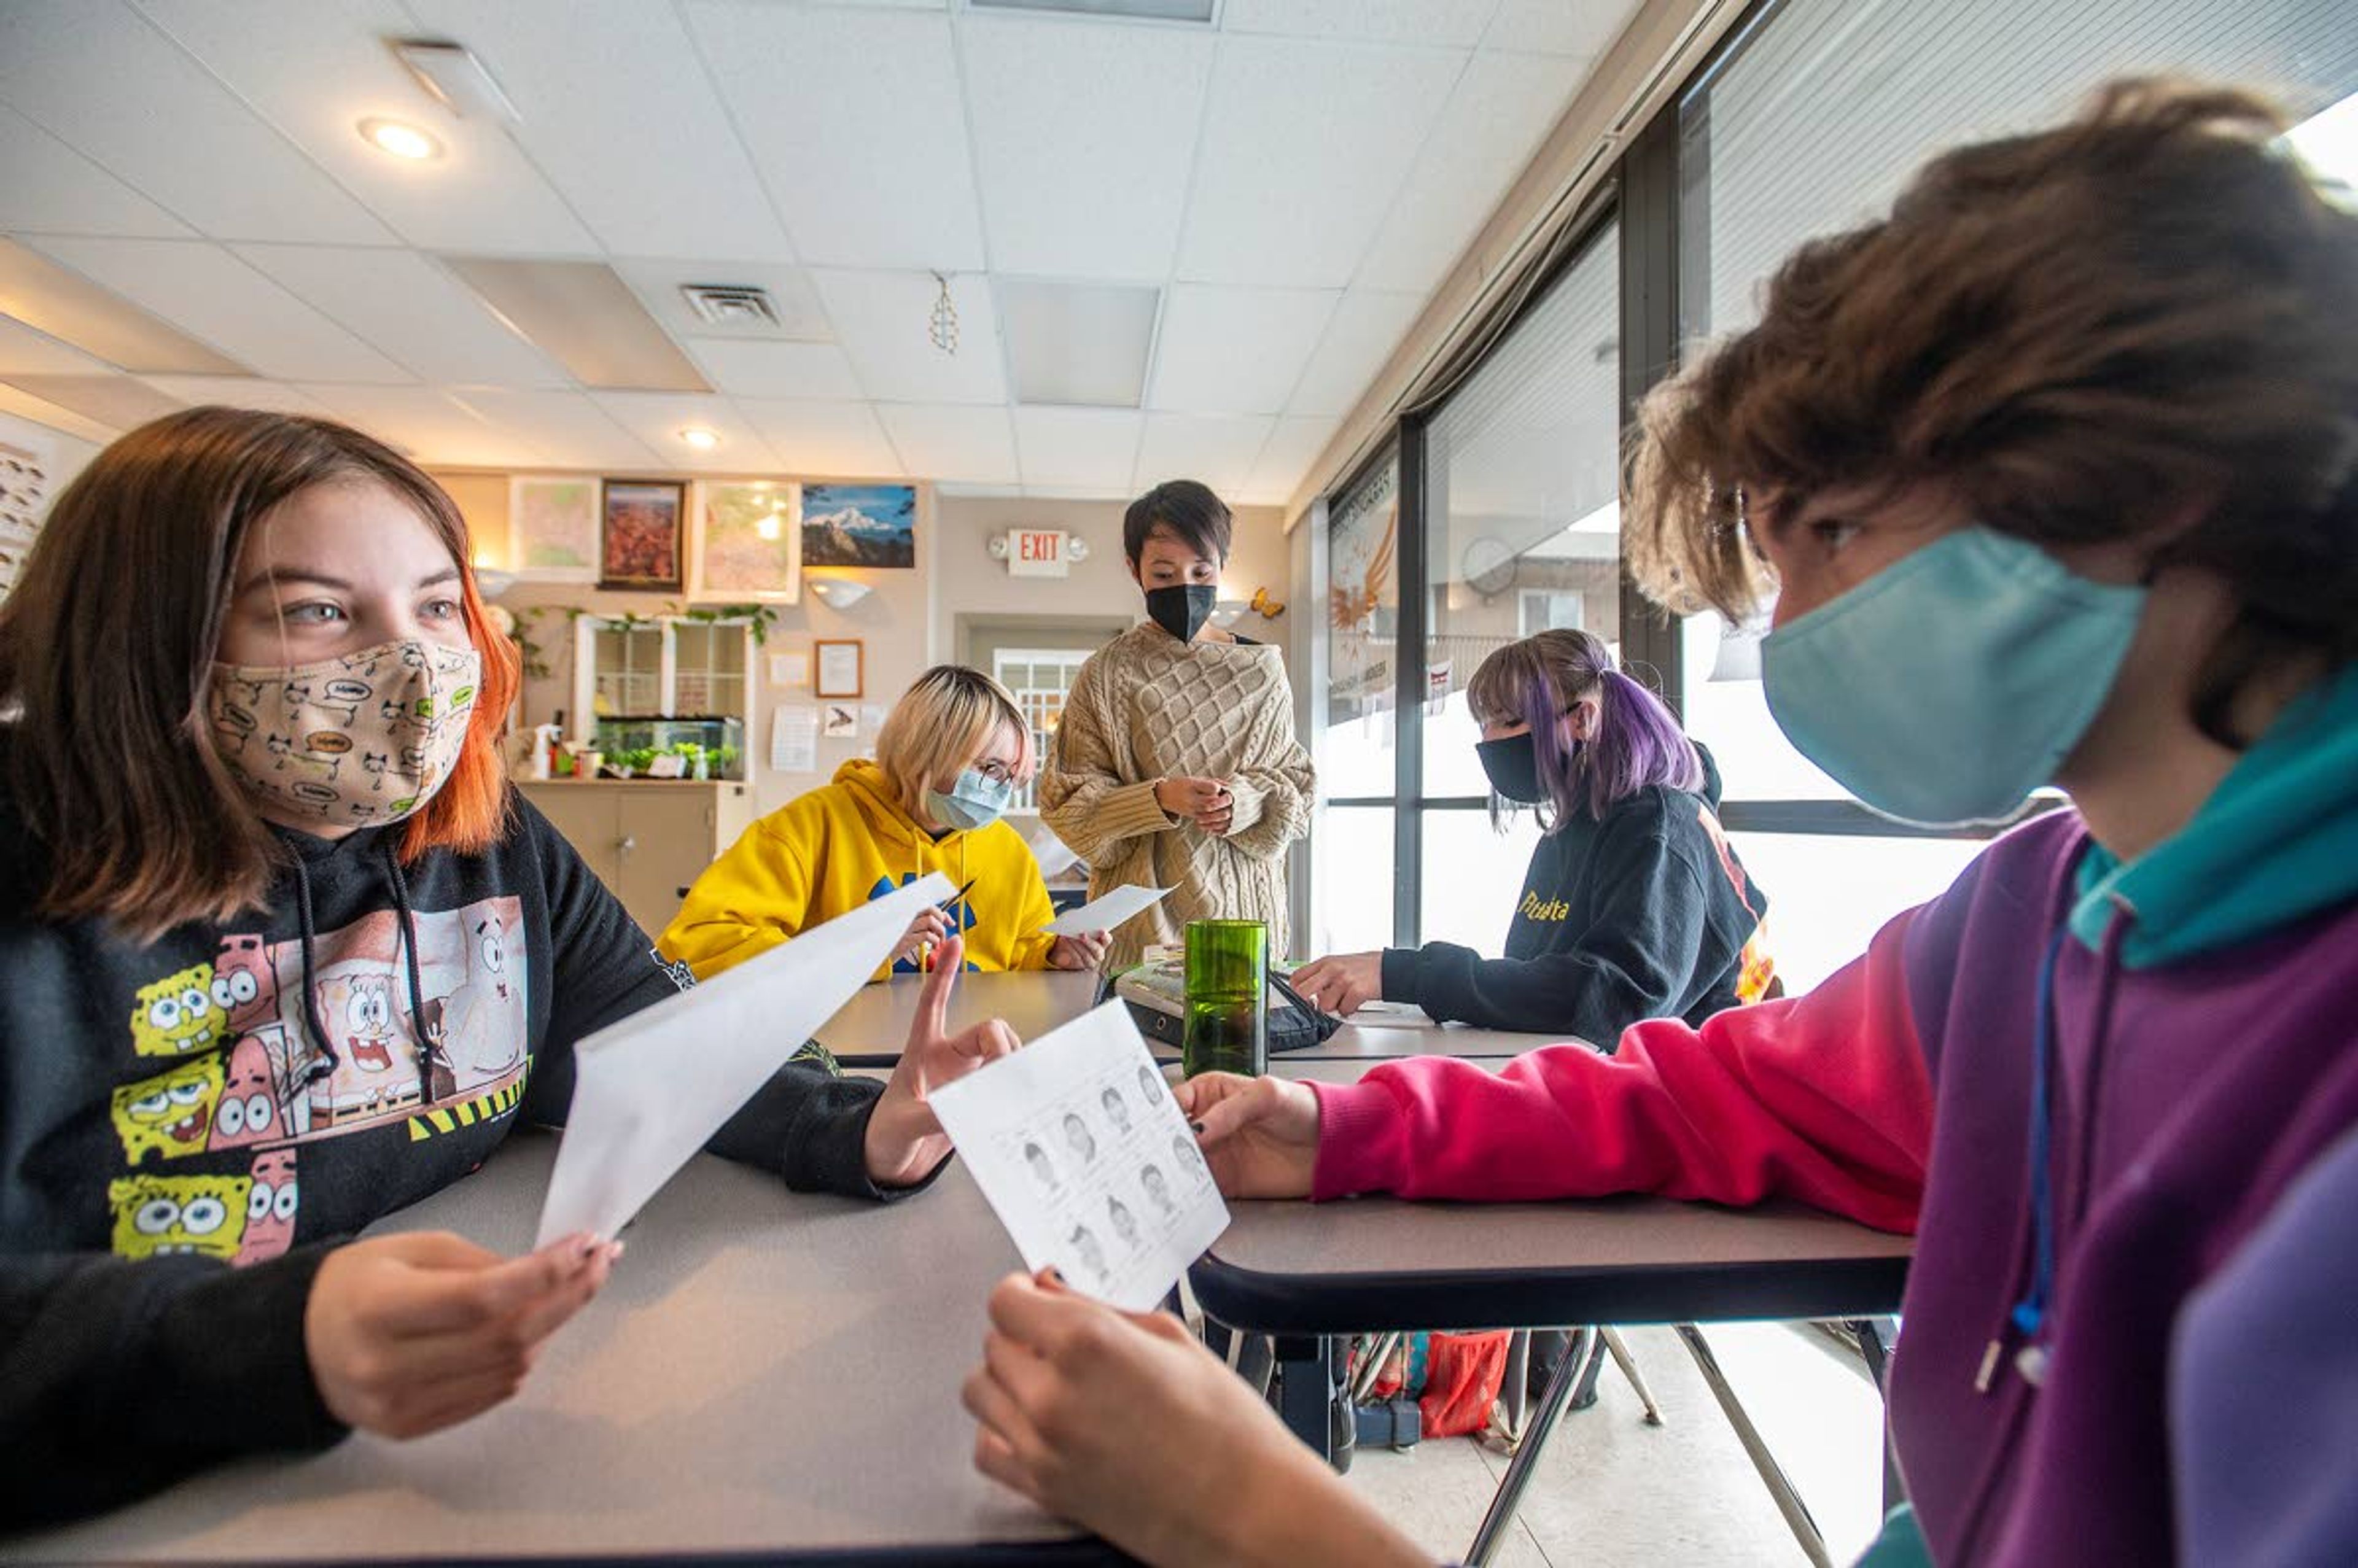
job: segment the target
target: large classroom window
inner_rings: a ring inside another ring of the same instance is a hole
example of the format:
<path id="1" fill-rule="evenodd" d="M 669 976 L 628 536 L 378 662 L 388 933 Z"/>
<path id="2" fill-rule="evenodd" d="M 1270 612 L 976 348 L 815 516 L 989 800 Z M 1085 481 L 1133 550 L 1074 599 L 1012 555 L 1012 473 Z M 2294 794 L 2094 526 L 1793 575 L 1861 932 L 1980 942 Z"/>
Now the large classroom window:
<path id="1" fill-rule="evenodd" d="M 2358 88 L 2358 34 L 2347 0 L 2091 0 L 2067 7 L 2029 0 L 1928 7 L 1910 0 L 1783 0 L 1762 10 L 1679 104 L 1679 337 L 1690 343 L 1741 330 L 1757 319 L 1766 278 L 1801 241 L 1854 225 L 1884 211 L 1918 165 L 1942 146 L 2032 127 L 2070 113 L 2095 84 L 2114 75 L 2173 71 L 2270 85 L 2308 115 Z M 1767 711 L 1755 654 L 1706 616 L 1682 627 L 1683 714 L 1691 731 L 1714 748 L 1727 784 L 1725 815 L 1738 850 L 1770 898 L 1772 935 L 1788 984 L 1804 989 L 1860 952 L 1884 919 L 1942 891 L 1980 848 L 1977 838 L 1879 834 L 1842 789 L 1788 744 Z"/>
<path id="2" fill-rule="evenodd" d="M 1325 634 L 1327 641 L 1324 724 L 1314 740 L 1320 779 L 1320 879 L 1308 951 L 1357 951 L 1385 946 L 1393 940 L 1400 610 L 1398 470 L 1389 458 L 1378 462 L 1330 506 Z"/>
<path id="3" fill-rule="evenodd" d="M 1500 950 L 1539 827 L 1531 812 L 1517 812 L 1499 831 L 1487 815 L 1489 790 L 1475 750 L 1481 735 L 1467 706 L 1466 687 L 1487 655 L 1545 624 L 1586 629 L 1614 646 L 1619 643 L 1617 465 L 1620 416 L 1617 226 L 1604 223 L 1484 362 L 1433 415 L 1423 431 L 1424 599 L 1417 935 L 1446 938 L 1492 953 Z"/>

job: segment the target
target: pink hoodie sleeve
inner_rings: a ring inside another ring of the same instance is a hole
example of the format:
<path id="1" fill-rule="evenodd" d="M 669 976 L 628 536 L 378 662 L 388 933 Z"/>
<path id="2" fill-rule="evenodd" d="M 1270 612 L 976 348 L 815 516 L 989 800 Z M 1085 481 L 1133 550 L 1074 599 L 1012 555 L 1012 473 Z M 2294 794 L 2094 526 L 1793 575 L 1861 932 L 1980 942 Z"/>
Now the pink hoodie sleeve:
<path id="1" fill-rule="evenodd" d="M 1321 1131 L 1313 1196 L 1320 1200 L 1374 1191 L 1417 1198 L 1525 1201 L 1639 1192 L 1739 1205 L 1784 1195 L 1891 1232 L 1914 1231 L 1931 1130 L 1931 1088 L 1907 996 L 1902 954 L 1913 911 L 1887 924 L 1866 955 L 1802 997 L 1730 1009 L 1694 1029 L 1675 1019 L 1642 1022 L 1626 1032 L 1614 1056 L 1574 1044 L 1532 1050 L 1495 1076 L 1472 1063 L 1432 1056 L 1385 1064 L 1354 1085 L 1311 1085 L 1320 1102 Z"/>

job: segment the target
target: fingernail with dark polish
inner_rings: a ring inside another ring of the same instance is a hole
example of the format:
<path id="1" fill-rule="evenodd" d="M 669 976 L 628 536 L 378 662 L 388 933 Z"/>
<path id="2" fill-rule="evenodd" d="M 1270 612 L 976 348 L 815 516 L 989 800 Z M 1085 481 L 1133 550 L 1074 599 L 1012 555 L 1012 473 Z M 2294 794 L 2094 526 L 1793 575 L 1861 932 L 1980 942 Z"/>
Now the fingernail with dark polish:
<path id="1" fill-rule="evenodd" d="M 1200 1120 L 1192 1120 L 1188 1123 L 1192 1130 L 1200 1137 L 1205 1131 L 1205 1123 Z"/>

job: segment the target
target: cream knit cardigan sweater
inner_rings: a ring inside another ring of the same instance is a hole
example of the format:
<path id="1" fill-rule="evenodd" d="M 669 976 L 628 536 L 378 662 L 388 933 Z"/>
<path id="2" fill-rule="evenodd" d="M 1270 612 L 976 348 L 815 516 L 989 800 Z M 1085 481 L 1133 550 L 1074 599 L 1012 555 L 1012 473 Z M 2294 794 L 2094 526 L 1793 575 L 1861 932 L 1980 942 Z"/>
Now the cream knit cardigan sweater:
<path id="1" fill-rule="evenodd" d="M 1292 694 L 1279 651 L 1271 645 L 1179 641 L 1151 622 L 1124 633 L 1087 660 L 1070 691 L 1038 789 L 1044 820 L 1091 867 L 1091 897 L 1130 883 L 1171 889 L 1169 896 L 1114 931 L 1109 971 L 1138 964 L 1149 945 L 1179 941 L 1186 921 L 1204 918 L 1254 919 L 1268 924 L 1272 962 L 1289 950 L 1284 854 L 1308 829 L 1314 780 L 1312 761 L 1294 735 Z M 1154 784 L 1163 777 L 1217 777 L 1229 783 L 1236 806 L 1229 833 L 1218 838 L 1167 815 L 1154 798 Z"/>

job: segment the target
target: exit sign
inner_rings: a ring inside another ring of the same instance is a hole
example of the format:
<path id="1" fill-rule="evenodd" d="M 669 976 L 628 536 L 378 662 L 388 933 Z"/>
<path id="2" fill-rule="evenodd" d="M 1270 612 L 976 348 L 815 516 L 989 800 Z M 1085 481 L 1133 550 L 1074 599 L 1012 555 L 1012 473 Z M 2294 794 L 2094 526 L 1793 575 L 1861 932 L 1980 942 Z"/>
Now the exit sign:
<path id="1" fill-rule="evenodd" d="M 1070 554 L 1067 548 L 1068 536 L 1062 531 L 1016 529 L 1008 534 L 1006 559 L 1011 576 L 1065 577 L 1069 575 Z"/>

